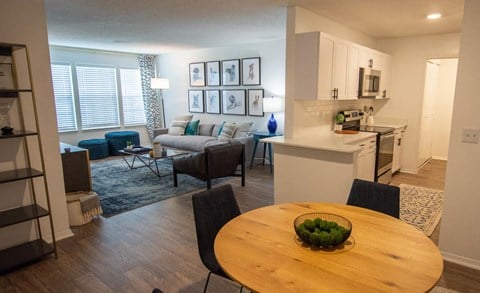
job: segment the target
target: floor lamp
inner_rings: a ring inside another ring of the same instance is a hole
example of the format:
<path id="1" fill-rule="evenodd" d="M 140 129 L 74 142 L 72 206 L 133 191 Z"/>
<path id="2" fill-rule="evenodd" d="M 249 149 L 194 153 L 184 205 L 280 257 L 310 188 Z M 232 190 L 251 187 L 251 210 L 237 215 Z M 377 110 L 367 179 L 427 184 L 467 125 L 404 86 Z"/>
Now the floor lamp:
<path id="1" fill-rule="evenodd" d="M 169 80 L 165 78 L 152 78 L 151 81 L 151 88 L 157 90 L 159 95 L 161 99 L 162 112 L 163 122 L 163 127 L 166 128 L 166 123 L 165 114 L 163 97 L 162 92 L 163 89 L 169 89 Z"/>

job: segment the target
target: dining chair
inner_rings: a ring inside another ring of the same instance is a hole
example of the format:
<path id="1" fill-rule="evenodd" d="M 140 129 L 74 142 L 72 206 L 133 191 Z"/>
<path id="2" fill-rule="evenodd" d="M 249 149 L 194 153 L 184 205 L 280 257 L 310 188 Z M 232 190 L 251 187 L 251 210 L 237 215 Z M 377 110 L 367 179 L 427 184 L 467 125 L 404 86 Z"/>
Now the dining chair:
<path id="1" fill-rule="evenodd" d="M 399 187 L 385 184 L 358 179 L 354 179 L 347 202 L 347 205 L 351 205 L 365 208 L 377 211 L 398 218 L 400 213 L 400 191 Z"/>
<path id="2" fill-rule="evenodd" d="M 210 277 L 212 273 L 230 280 L 230 279 L 221 268 L 215 257 L 214 248 L 214 244 L 215 238 L 219 230 L 229 221 L 237 216 L 241 213 L 239 208 L 231 185 L 225 185 L 197 193 L 192 196 L 193 209 L 199 253 L 202 262 L 209 271 L 203 292 L 206 292 Z M 240 292 L 244 289 L 242 286 Z"/>

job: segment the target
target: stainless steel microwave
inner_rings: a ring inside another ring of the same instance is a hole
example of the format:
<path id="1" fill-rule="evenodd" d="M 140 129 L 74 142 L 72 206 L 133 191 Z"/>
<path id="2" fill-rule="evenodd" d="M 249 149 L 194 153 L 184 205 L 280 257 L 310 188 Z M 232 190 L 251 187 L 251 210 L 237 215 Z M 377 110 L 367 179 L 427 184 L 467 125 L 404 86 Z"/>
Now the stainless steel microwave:
<path id="1" fill-rule="evenodd" d="M 361 67 L 359 75 L 359 91 L 358 98 L 371 98 L 380 95 L 380 91 L 381 71 L 369 68 L 365 68 Z"/>

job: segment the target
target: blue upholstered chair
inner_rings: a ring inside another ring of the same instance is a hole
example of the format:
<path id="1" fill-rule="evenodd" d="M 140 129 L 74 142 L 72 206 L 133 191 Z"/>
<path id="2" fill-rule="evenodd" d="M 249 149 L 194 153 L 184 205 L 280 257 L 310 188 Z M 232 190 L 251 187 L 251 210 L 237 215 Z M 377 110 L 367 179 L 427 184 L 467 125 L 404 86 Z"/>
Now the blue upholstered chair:
<path id="1" fill-rule="evenodd" d="M 354 179 L 347 203 L 347 205 L 351 205 L 365 208 L 377 211 L 398 218 L 400 214 L 400 191 L 399 187 L 385 184 L 357 179 Z"/>
<path id="2" fill-rule="evenodd" d="M 225 278 L 229 279 L 216 260 L 214 250 L 214 241 L 217 234 L 222 227 L 229 221 L 237 216 L 241 213 L 235 198 L 231 185 L 225 185 L 217 188 L 209 189 L 205 191 L 197 193 L 192 196 L 193 208 L 198 246 L 200 257 L 202 262 L 209 271 L 204 288 L 205 293 L 212 273 Z M 240 292 L 242 292 L 242 286 Z"/>

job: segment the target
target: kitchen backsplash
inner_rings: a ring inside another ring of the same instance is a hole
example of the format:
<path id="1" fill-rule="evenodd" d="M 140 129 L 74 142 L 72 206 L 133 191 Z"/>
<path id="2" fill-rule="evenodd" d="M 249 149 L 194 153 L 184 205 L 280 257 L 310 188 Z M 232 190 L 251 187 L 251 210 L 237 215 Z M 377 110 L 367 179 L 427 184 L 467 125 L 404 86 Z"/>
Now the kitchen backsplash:
<path id="1" fill-rule="evenodd" d="M 384 103 L 384 101 L 371 99 L 361 99 L 357 100 L 341 100 L 331 101 L 327 100 L 323 101 L 303 101 L 304 112 L 308 117 L 309 123 L 317 123 L 330 128 L 330 130 L 333 130 L 334 120 L 335 115 L 340 111 L 344 110 L 355 109 L 364 109 L 365 105 L 368 109 L 371 105 L 374 109 Z"/>

